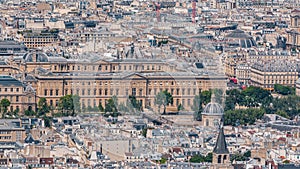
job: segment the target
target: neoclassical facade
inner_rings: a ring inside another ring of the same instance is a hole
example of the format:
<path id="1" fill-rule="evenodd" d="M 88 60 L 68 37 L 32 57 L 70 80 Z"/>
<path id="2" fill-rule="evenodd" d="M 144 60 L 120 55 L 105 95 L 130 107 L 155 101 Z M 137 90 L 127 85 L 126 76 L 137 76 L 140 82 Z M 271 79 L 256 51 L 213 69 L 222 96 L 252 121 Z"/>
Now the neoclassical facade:
<path id="1" fill-rule="evenodd" d="M 291 12 L 290 21 L 290 28 L 287 32 L 288 36 L 287 37 L 287 46 L 289 46 L 291 48 L 295 48 L 299 49 L 300 45 L 300 11 L 296 9 Z"/>
<path id="2" fill-rule="evenodd" d="M 26 86 L 20 81 L 10 76 L 9 76 L 4 75 L 0 76 L 0 100 L 4 99 L 5 98 L 9 100 L 10 102 L 10 106 L 9 106 L 7 111 L 12 112 L 18 109 L 20 112 L 24 112 L 26 110 L 35 110 L 36 108 L 36 97 L 34 89 L 30 86 L 31 85 Z"/>
<path id="3" fill-rule="evenodd" d="M 36 93 L 37 100 L 44 96 L 52 107 L 57 107 L 60 97 L 70 94 L 76 94 L 80 96 L 82 107 L 97 107 L 100 103 L 103 107 L 106 101 L 113 96 L 117 96 L 119 103 L 125 103 L 129 96 L 136 96 L 137 100 L 142 103 L 143 108 L 153 108 L 157 107 L 154 102 L 156 94 L 162 91 L 166 90 L 173 95 L 173 104 L 169 105 L 167 109 L 176 109 L 181 104 L 186 110 L 190 110 L 193 103 L 194 96 L 198 94 L 202 91 L 214 88 L 224 88 L 226 84 L 226 77 L 215 72 L 203 71 L 190 71 L 179 69 L 176 62 L 165 60 L 141 59 L 109 59 L 83 60 L 66 59 L 62 57 L 49 57 L 44 53 L 38 52 L 26 53 L 22 58 L 10 58 L 5 62 L 6 74 L 20 74 L 19 79 L 27 85 L 32 86 Z"/>

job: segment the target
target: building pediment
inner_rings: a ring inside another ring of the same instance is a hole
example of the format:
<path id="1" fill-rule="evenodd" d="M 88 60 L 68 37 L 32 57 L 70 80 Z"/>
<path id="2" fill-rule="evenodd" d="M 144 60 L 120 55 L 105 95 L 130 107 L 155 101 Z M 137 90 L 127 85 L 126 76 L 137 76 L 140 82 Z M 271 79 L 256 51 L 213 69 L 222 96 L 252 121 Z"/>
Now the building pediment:
<path id="1" fill-rule="evenodd" d="M 104 60 L 99 60 L 93 63 L 96 64 L 102 65 L 103 63 L 103 65 L 108 64 L 109 64 L 109 62 Z"/>
<path id="2" fill-rule="evenodd" d="M 122 77 L 124 79 L 128 79 L 128 80 L 132 79 L 139 80 L 143 80 L 141 79 L 147 80 L 145 79 L 147 78 L 142 75 L 138 73 L 133 73 L 135 72 L 128 74 Z"/>

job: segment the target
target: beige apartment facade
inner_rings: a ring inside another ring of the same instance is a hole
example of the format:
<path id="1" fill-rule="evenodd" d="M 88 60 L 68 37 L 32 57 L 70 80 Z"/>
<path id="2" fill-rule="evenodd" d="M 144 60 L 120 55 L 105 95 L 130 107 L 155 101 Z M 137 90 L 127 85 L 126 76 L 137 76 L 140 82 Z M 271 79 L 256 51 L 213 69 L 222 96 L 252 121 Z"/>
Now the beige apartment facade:
<path id="1" fill-rule="evenodd" d="M 294 87 L 296 82 L 298 78 L 298 72 L 296 68 L 296 64 L 292 62 L 284 61 L 280 60 L 278 61 L 274 61 L 260 62 L 256 64 L 254 64 L 251 68 L 251 74 L 250 72 L 251 80 L 251 85 L 264 88 L 269 90 L 273 90 L 275 84 L 279 84 L 287 86 L 291 86 Z"/>
<path id="2" fill-rule="evenodd" d="M 21 39 L 21 42 L 24 42 L 24 45 L 28 48 L 36 48 L 43 47 L 52 46 L 57 44 L 59 39 L 58 36 L 58 35 L 50 33 L 24 33 Z"/>
<path id="3" fill-rule="evenodd" d="M 21 127 L 17 127 L 11 124 L 16 123 L 20 123 L 21 125 L 21 121 L 17 119 L 1 119 L 0 122 L 0 142 L 24 142 L 25 136 L 26 138 L 26 133 L 24 127 L 20 126 Z"/>

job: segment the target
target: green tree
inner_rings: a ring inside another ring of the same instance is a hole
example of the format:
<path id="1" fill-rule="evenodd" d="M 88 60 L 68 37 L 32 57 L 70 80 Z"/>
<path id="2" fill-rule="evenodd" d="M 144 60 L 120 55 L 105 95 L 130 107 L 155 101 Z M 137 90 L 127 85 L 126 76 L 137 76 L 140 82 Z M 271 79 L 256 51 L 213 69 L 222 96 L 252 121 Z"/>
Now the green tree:
<path id="1" fill-rule="evenodd" d="M 104 112 L 105 111 L 102 105 L 103 104 L 99 104 L 98 108 L 100 112 Z"/>
<path id="2" fill-rule="evenodd" d="M 289 119 L 290 118 L 286 112 L 279 110 L 274 114 L 276 114 L 282 117 Z"/>
<path id="3" fill-rule="evenodd" d="M 247 151 L 243 154 L 243 155 L 248 158 L 252 157 L 251 156 L 251 151 L 249 150 Z"/>
<path id="4" fill-rule="evenodd" d="M 185 110 L 184 109 L 184 108 L 181 103 L 177 106 L 177 111 Z"/>
<path id="5" fill-rule="evenodd" d="M 141 109 L 142 111 L 142 106 L 141 102 L 137 100 L 135 96 L 129 96 L 129 102 L 133 108 L 140 111 Z"/>
<path id="6" fill-rule="evenodd" d="M 242 105 L 249 107 L 256 107 L 260 106 L 264 107 L 268 107 L 272 101 L 273 98 L 270 92 L 270 91 L 262 89 L 263 88 L 255 87 L 251 86 L 241 92 L 241 94 L 245 96 L 241 104 Z"/>
<path id="7" fill-rule="evenodd" d="M 208 162 L 212 162 L 212 153 L 208 153 L 206 156 L 200 155 L 196 155 L 191 157 L 190 160 L 191 163 L 197 163 Z"/>
<path id="8" fill-rule="evenodd" d="M 36 116 L 36 112 L 35 112 L 31 110 L 25 110 L 25 115 L 28 116 Z"/>
<path id="9" fill-rule="evenodd" d="M 271 106 L 265 108 L 267 112 L 272 114 L 281 112 L 281 114 L 282 115 L 287 116 L 284 114 L 282 114 L 284 111 L 286 113 L 288 117 L 292 118 L 298 115 L 299 115 L 300 111 L 300 97 L 295 95 L 288 95 L 288 96 L 280 98 L 274 98 Z"/>
<path id="10" fill-rule="evenodd" d="M 10 102 L 8 99 L 5 98 L 1 100 L 0 104 L 2 112 L 2 116 L 5 117 L 6 114 L 9 106 L 10 106 L 11 103 Z"/>
<path id="11" fill-rule="evenodd" d="M 205 105 L 211 102 L 212 90 L 205 90 L 207 91 L 202 91 L 199 96 L 199 98 L 202 104 Z"/>
<path id="12" fill-rule="evenodd" d="M 237 89 L 233 89 L 231 90 L 227 90 L 226 93 L 227 97 L 226 95 L 225 108 L 224 107 L 225 112 L 227 110 L 234 110 L 236 105 L 237 104 L 241 104 L 243 102 L 243 98 L 245 97 L 241 92 L 241 91 Z"/>
<path id="13" fill-rule="evenodd" d="M 105 112 L 111 112 L 115 113 L 118 112 L 117 105 L 117 100 L 116 96 L 111 97 L 113 98 L 108 99 L 106 103 L 105 104 Z"/>
<path id="14" fill-rule="evenodd" d="M 193 102 L 192 109 L 194 111 L 194 115 L 196 120 L 201 120 L 201 114 L 203 110 L 203 106 L 209 103 L 210 101 L 211 103 L 212 90 L 207 90 L 209 91 L 202 91 L 199 95 L 195 95 Z M 220 93 L 219 90 L 216 90 L 217 95 L 221 94 Z M 222 102 L 219 100 L 218 100 L 218 101 Z"/>
<path id="15" fill-rule="evenodd" d="M 202 101 L 203 102 L 200 98 L 200 95 L 196 95 L 194 98 L 193 102 L 192 109 L 194 112 L 195 120 L 196 120 L 200 121 L 201 119 L 201 114 L 203 110 L 203 105 Z"/>
<path id="16" fill-rule="evenodd" d="M 165 158 L 160 158 L 162 159 L 158 162 L 161 164 L 165 164 L 167 161 L 167 159 Z"/>
<path id="17" fill-rule="evenodd" d="M 155 105 L 156 103 L 159 107 L 159 109 L 162 105 L 163 107 L 163 114 L 166 114 L 166 108 L 169 104 L 173 104 L 173 96 L 166 90 L 163 91 L 158 93 L 155 98 Z"/>
<path id="18" fill-rule="evenodd" d="M 247 158 L 243 155 L 238 153 L 237 154 L 233 154 L 230 156 L 230 160 L 231 162 L 236 161 L 245 161 L 249 158 Z"/>
<path id="19" fill-rule="evenodd" d="M 49 116 L 44 116 L 43 118 L 45 127 L 51 127 L 52 125 L 52 118 L 48 117 Z"/>
<path id="20" fill-rule="evenodd" d="M 254 124 L 257 119 L 261 119 L 265 113 L 264 109 L 251 108 L 249 109 L 245 109 L 229 110 L 225 112 L 224 117 L 224 125 L 230 125 L 235 126 L 238 121 L 240 123 L 238 124 L 245 125 L 250 124 L 250 125 Z"/>
<path id="21" fill-rule="evenodd" d="M 18 116 L 18 113 L 21 111 L 19 110 L 21 109 L 17 108 L 13 111 L 13 115 Z"/>
<path id="22" fill-rule="evenodd" d="M 80 97 L 77 95 L 68 95 L 61 97 L 59 103 L 59 109 L 63 112 L 61 113 L 65 116 L 69 116 L 70 115 L 75 116 L 79 111 L 80 113 Z"/>
<path id="23" fill-rule="evenodd" d="M 43 97 L 39 99 L 38 104 L 38 116 L 42 116 L 48 113 L 49 113 L 50 109 L 50 107 L 47 102 L 46 98 Z"/>
<path id="24" fill-rule="evenodd" d="M 274 91 L 279 94 L 286 95 L 294 95 L 295 93 L 295 88 L 291 87 L 278 84 L 275 84 L 274 87 Z"/>
<path id="25" fill-rule="evenodd" d="M 146 139 L 147 135 L 147 130 L 149 129 L 146 128 L 142 130 L 142 134 Z"/>

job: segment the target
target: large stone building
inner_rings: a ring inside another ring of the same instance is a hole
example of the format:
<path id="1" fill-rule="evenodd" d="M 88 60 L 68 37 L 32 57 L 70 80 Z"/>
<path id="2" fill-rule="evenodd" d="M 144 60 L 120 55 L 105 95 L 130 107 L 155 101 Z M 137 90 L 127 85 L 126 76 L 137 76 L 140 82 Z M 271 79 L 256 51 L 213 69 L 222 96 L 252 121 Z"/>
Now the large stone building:
<path id="1" fill-rule="evenodd" d="M 154 102 L 156 94 L 161 91 L 167 90 L 174 96 L 173 104 L 168 106 L 168 109 L 176 110 L 180 104 L 187 110 L 191 110 L 192 103 L 195 95 L 204 90 L 208 90 L 214 88 L 224 88 L 226 84 L 224 75 L 221 75 L 216 72 L 210 72 L 198 70 L 190 71 L 178 68 L 178 63 L 170 60 L 136 59 L 110 59 L 82 60 L 78 61 L 73 59 L 67 59 L 60 57 L 48 57 L 45 53 L 37 52 L 24 54 L 21 63 L 16 62 L 20 58 L 11 58 L 6 62 L 7 72 L 12 72 L 16 74 L 21 75 L 20 80 L 29 85 L 35 90 L 37 100 L 44 96 L 52 107 L 57 107 L 60 97 L 70 94 L 79 94 L 82 107 L 95 107 L 100 105 L 104 106 L 106 101 L 113 96 L 117 96 L 119 102 L 126 102 L 129 96 L 136 96 L 137 100 L 142 104 L 143 108 L 153 108 L 157 107 Z"/>
<path id="2" fill-rule="evenodd" d="M 57 44 L 59 40 L 58 34 L 57 33 L 49 32 L 40 33 L 32 32 L 25 32 L 22 37 L 21 40 L 21 42 L 24 42 L 25 46 L 29 48 L 37 48 L 41 47 L 52 46 Z"/>
<path id="3" fill-rule="evenodd" d="M 296 9 L 291 12 L 290 21 L 290 30 L 287 31 L 288 36 L 287 37 L 287 46 L 289 46 L 291 48 L 300 48 L 300 11 Z"/>
<path id="4" fill-rule="evenodd" d="M 260 87 L 272 90 L 275 84 L 279 84 L 294 87 L 295 85 L 296 80 L 298 79 L 298 75 L 297 66 L 294 62 L 290 62 L 283 60 L 276 60 L 272 61 L 261 61 L 254 64 L 251 68 L 251 85 Z"/>
<path id="5" fill-rule="evenodd" d="M 23 83 L 18 80 L 15 79 L 10 76 L 8 76 L 2 75 L 4 76 L 0 76 L 0 100 L 4 99 L 5 98 L 9 100 L 10 102 L 10 106 L 8 107 L 8 111 L 12 112 L 17 110 L 18 111 L 22 112 L 26 110 L 35 110 L 36 106 L 36 101 L 35 92 L 33 88 L 30 85 L 26 87 Z"/>

